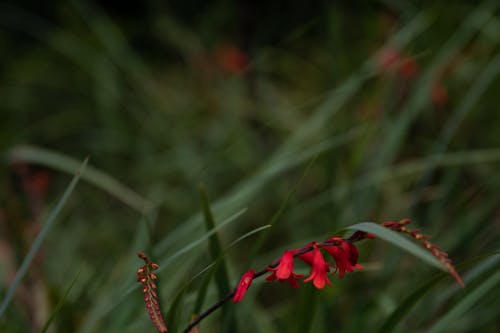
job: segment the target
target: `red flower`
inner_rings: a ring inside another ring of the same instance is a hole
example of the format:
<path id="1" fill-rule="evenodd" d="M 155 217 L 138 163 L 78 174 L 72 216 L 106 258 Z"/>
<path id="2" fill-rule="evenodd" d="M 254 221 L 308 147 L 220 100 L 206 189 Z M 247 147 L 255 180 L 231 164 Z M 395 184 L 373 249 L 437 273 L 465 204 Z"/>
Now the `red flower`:
<path id="1" fill-rule="evenodd" d="M 414 78 L 418 73 L 419 68 L 417 63 L 414 58 L 413 58 L 409 56 L 407 57 L 402 58 L 401 63 L 401 64 L 398 69 L 398 74 L 402 76 L 403 78 L 408 79 Z"/>
<path id="2" fill-rule="evenodd" d="M 253 280 L 254 275 L 255 273 L 253 269 L 250 269 L 250 270 L 243 274 L 238 285 L 233 298 L 233 303 L 240 302 L 243 298 L 246 292 L 250 286 Z"/>
<path id="3" fill-rule="evenodd" d="M 318 289 L 322 289 L 326 283 L 331 286 L 331 282 L 326 274 L 329 270 L 329 266 L 325 261 L 322 254 L 320 249 L 315 245 L 312 256 L 312 270 L 310 276 L 303 281 L 308 282 L 312 280 L 314 285 Z M 307 264 L 308 261 L 302 258 Z"/>
<path id="4" fill-rule="evenodd" d="M 441 82 L 435 82 L 431 89 L 431 100 L 432 102 L 435 106 L 440 108 L 444 107 L 448 103 L 449 99 L 448 91 L 445 85 Z"/>
<path id="5" fill-rule="evenodd" d="M 267 281 L 273 281 L 277 279 L 281 282 L 287 280 L 290 285 L 294 288 L 298 288 L 299 285 L 296 279 L 304 276 L 300 274 L 295 274 L 293 271 L 293 267 L 294 261 L 293 252 L 286 250 L 281 258 L 280 262 L 275 268 L 267 267 L 266 269 L 273 273 L 266 278 Z"/>
<path id="6" fill-rule="evenodd" d="M 414 58 L 406 55 L 394 48 L 386 48 L 380 52 L 377 56 L 377 64 L 379 68 L 382 72 L 394 72 L 404 79 L 409 79 L 413 78 L 418 74 L 419 70 L 418 64 Z"/>
<path id="7" fill-rule="evenodd" d="M 384 71 L 388 71 L 392 68 L 397 64 L 401 57 L 401 53 L 396 49 L 392 48 L 384 48 L 377 56 L 377 64 L 380 68 L 380 69 Z"/>
<path id="8" fill-rule="evenodd" d="M 219 45 L 216 50 L 215 53 L 216 60 L 220 67 L 226 72 L 230 74 L 240 74 L 244 73 L 247 69 L 249 64 L 249 57 L 246 53 L 236 46 L 228 43 L 224 43 L 226 44 Z"/>
<path id="9" fill-rule="evenodd" d="M 324 246 L 323 248 L 332 256 L 336 264 L 336 272 L 338 272 L 339 278 L 343 278 L 346 272 L 352 272 L 356 269 L 363 269 L 363 267 L 357 263 L 359 255 L 359 253 L 356 247 L 353 243 L 346 241 L 340 237 L 331 237 L 328 241 L 340 242 L 339 245 Z"/>
<path id="10" fill-rule="evenodd" d="M 306 252 L 304 253 L 299 255 L 299 258 L 307 264 L 311 266 L 313 265 L 313 260 L 314 256 L 312 252 Z"/>

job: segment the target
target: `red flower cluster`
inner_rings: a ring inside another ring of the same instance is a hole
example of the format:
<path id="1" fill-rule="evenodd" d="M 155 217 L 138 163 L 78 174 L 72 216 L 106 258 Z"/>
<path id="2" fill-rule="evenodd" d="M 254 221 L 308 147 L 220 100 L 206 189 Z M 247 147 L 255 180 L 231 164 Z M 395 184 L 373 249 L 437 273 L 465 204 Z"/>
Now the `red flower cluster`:
<path id="1" fill-rule="evenodd" d="M 142 283 L 142 291 L 144 295 L 144 300 L 150 317 L 156 327 L 157 327 L 158 331 L 163 333 L 167 331 L 166 325 L 162 316 L 158 300 L 157 301 L 156 285 L 155 281 L 157 278 L 156 274 L 153 271 L 159 268 L 157 264 L 150 261 L 144 253 L 140 252 L 139 251 L 138 256 L 145 261 L 145 264 L 139 268 L 136 272 L 138 276 L 137 282 Z"/>
<path id="2" fill-rule="evenodd" d="M 397 49 L 388 47 L 379 52 L 376 59 L 376 66 L 381 73 L 386 73 L 395 74 L 400 78 L 406 80 L 415 78 L 420 74 L 419 66 L 415 58 L 409 55 L 408 55 Z M 430 87 L 429 94 L 429 98 L 433 105 L 439 108 L 445 107 L 448 103 L 450 99 L 448 89 L 444 83 L 445 70 L 441 70 L 441 73 L 438 72 L 433 82 Z"/>
<path id="3" fill-rule="evenodd" d="M 241 301 L 251 285 L 253 280 L 267 274 L 266 281 L 273 281 L 288 282 L 293 288 L 298 288 L 300 279 L 305 275 L 294 273 L 294 260 L 298 258 L 312 268 L 309 275 L 302 282 L 311 282 L 318 289 L 324 288 L 327 284 L 331 286 L 330 276 L 337 274 L 341 279 L 346 274 L 363 268 L 358 262 L 359 253 L 354 243 L 362 240 L 375 238 L 373 234 L 363 231 L 356 231 L 347 239 L 337 236 L 330 237 L 325 242 L 312 242 L 300 249 L 285 250 L 282 256 L 264 269 L 257 272 L 251 269 L 244 273 L 235 289 L 205 311 L 194 317 L 183 333 L 190 333 L 197 332 L 197 325 L 205 318 L 221 307 L 224 303 L 232 298 L 235 303 Z M 138 280 L 143 286 L 144 299 L 151 319 L 160 332 L 168 332 L 161 314 L 157 298 L 155 281 L 158 277 L 152 272 L 157 269 L 158 265 L 151 262 L 143 253 L 139 252 L 139 257 L 145 261 L 144 265 L 137 270 Z M 384 227 L 397 232 L 405 233 L 417 241 L 441 261 L 460 286 L 464 287 L 464 283 L 447 254 L 436 245 L 428 241 L 429 236 L 421 234 L 419 230 L 407 228 L 410 219 L 405 219 L 398 222 L 390 221 L 380 224 Z M 324 254 L 330 255 L 331 260 L 325 260 Z"/>
<path id="4" fill-rule="evenodd" d="M 312 282 L 317 289 L 323 289 L 327 283 L 331 287 L 331 282 L 328 275 L 338 274 L 339 278 L 343 278 L 346 272 L 352 272 L 356 269 L 364 269 L 358 262 L 359 253 L 355 245 L 351 241 L 335 236 L 328 239 L 324 242 L 313 242 L 300 249 L 288 250 L 271 265 L 265 269 L 270 273 L 265 280 L 269 281 L 273 281 L 277 280 L 281 282 L 287 281 L 294 289 L 299 287 L 298 279 L 304 277 L 304 275 L 294 273 L 294 259 L 298 258 L 311 267 L 311 271 L 309 276 L 302 281 L 305 282 Z M 238 302 L 242 300 L 252 281 L 256 276 L 253 270 L 249 270 L 242 277 L 237 287 L 233 298 L 233 302 Z M 332 263 L 326 261 L 323 255 L 322 249 L 334 259 Z"/>
<path id="5" fill-rule="evenodd" d="M 399 50 L 394 48 L 386 48 L 381 51 L 378 55 L 377 59 L 377 63 L 379 68 L 382 72 L 395 72 L 399 76 L 404 79 L 411 79 L 417 76 L 419 71 L 419 67 L 415 59 L 411 56 L 405 54 Z"/>

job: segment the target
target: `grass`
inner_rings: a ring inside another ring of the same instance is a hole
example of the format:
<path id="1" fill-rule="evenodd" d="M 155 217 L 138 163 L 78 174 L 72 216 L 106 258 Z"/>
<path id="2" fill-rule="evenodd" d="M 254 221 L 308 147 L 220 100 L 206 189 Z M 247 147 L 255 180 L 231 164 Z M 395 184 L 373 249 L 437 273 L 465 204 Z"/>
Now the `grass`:
<path id="1" fill-rule="evenodd" d="M 262 269 L 289 248 L 298 247 L 314 239 L 324 239 L 339 230 L 371 226 L 359 222 L 394 220 L 408 217 L 456 262 L 468 286 L 463 291 L 453 286 L 453 281 L 426 264 L 431 259 L 401 240 L 399 247 L 414 253 L 415 258 L 380 240 L 360 243 L 361 261 L 368 269 L 333 281 L 334 287 L 320 291 L 304 286 L 298 290 L 255 280 L 243 301 L 207 318 L 199 329 L 204 332 L 355 332 L 373 330 L 398 332 L 463 330 L 488 333 L 498 331 L 498 204 L 500 200 L 500 138 L 500 116 L 496 115 L 499 66 L 498 4 L 494 1 L 449 5 L 434 2 L 396 7 L 391 1 L 352 12 L 340 5 L 322 5 L 312 20 L 300 5 L 290 4 L 290 15 L 275 15 L 281 19 L 265 20 L 266 9 L 256 5 L 252 10 L 263 15 L 259 23 L 239 18 L 236 8 L 207 3 L 202 20 L 176 3 L 167 8 L 152 2 L 134 9 L 134 15 L 74 0 L 47 12 L 33 5 L 0 5 L 0 51 L 5 56 L 0 67 L 0 150 L 3 160 L 0 175 L 0 332 L 38 332 L 48 323 L 54 331 L 82 332 L 153 332 L 134 275 L 140 264 L 135 252 L 144 251 L 159 265 L 159 294 L 170 330 L 181 330 L 190 322 L 193 309 L 204 309 L 219 299 L 249 268 Z M 417 72 L 408 78 L 381 65 L 381 54 L 390 47 L 416 62 Z M 218 46 L 234 43 L 250 59 L 245 74 L 229 73 Z M 68 180 L 87 154 L 91 160 L 74 191 Z M 442 105 L 432 95 L 438 83 L 446 89 L 447 98 Z M 233 32 L 244 28 L 251 32 L 239 39 Z M 205 183 L 201 203 L 198 185 Z M 56 203 L 63 193 L 64 210 Z M 19 269 L 22 273 L 16 281 L 11 277 Z"/>

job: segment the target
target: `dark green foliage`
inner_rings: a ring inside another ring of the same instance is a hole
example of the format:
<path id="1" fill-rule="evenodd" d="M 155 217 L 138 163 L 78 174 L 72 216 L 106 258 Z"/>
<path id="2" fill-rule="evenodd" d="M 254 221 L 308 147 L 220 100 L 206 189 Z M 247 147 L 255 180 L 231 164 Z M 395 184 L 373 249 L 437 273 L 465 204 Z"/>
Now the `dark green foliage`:
<path id="1" fill-rule="evenodd" d="M 296 290 L 278 283 L 265 284 L 262 278 L 253 282 L 242 303 L 227 305 L 224 316 L 237 318 L 239 332 L 284 332 L 437 331 L 499 332 L 498 313 L 498 265 L 500 182 L 500 117 L 497 93 L 500 89 L 499 1 L 469 1 L 453 3 L 442 1 L 287 1 L 145 1 L 132 4 L 75 0 L 67 2 L 8 1 L 0 5 L 0 303 L 9 297 L 14 275 L 25 259 L 33 263 L 22 270 L 23 278 L 0 320 L 0 332 L 40 331 L 46 322 L 57 332 L 153 332 L 133 273 L 140 265 L 135 253 L 141 249 L 157 261 L 160 295 L 168 329 L 183 331 L 195 311 L 199 313 L 236 285 L 240 276 L 251 267 L 259 271 L 288 249 L 331 236 L 332 232 L 367 221 L 399 220 L 406 217 L 453 258 L 468 287 L 461 290 L 426 263 L 426 256 L 393 238 L 400 249 L 379 239 L 359 243 L 360 261 L 367 269 L 333 281 L 333 287 L 318 292 L 308 285 Z M 83 156 L 91 155 L 90 164 L 63 210 L 56 205 Z M 202 321 L 200 332 L 234 331 L 234 326 L 224 324 L 222 310 Z M 201 208 L 197 184 L 205 183 L 211 204 L 204 195 Z M 398 53 L 396 63 L 388 64 L 382 49 Z M 56 224 L 48 224 L 54 211 L 59 212 Z M 79 278 L 72 288 L 67 283 L 79 272 Z M 46 237 L 42 245 L 34 241 L 39 234 Z"/>

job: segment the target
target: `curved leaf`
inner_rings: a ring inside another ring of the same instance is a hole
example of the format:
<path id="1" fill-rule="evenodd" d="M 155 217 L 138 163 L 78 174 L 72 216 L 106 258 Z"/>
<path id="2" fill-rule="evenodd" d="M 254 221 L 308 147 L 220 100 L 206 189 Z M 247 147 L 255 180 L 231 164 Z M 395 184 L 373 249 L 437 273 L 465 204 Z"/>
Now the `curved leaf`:
<path id="1" fill-rule="evenodd" d="M 446 269 L 437 258 L 427 251 L 422 247 L 407 239 L 395 232 L 372 222 L 365 222 L 353 225 L 345 228 L 351 230 L 358 230 L 367 232 L 373 234 L 379 238 L 388 242 L 398 247 L 420 259 L 431 265 L 436 267 L 442 270 L 446 271 Z"/>
<path id="2" fill-rule="evenodd" d="M 132 208 L 142 213 L 147 213 L 153 208 L 153 204 L 109 175 L 93 167 L 89 166 L 82 178 L 83 179 L 103 190 Z M 61 153 L 38 147 L 29 145 L 21 145 L 13 148 L 7 152 L 7 158 L 12 161 L 20 161 L 38 164 L 71 174 L 79 165 L 78 161 Z"/>

